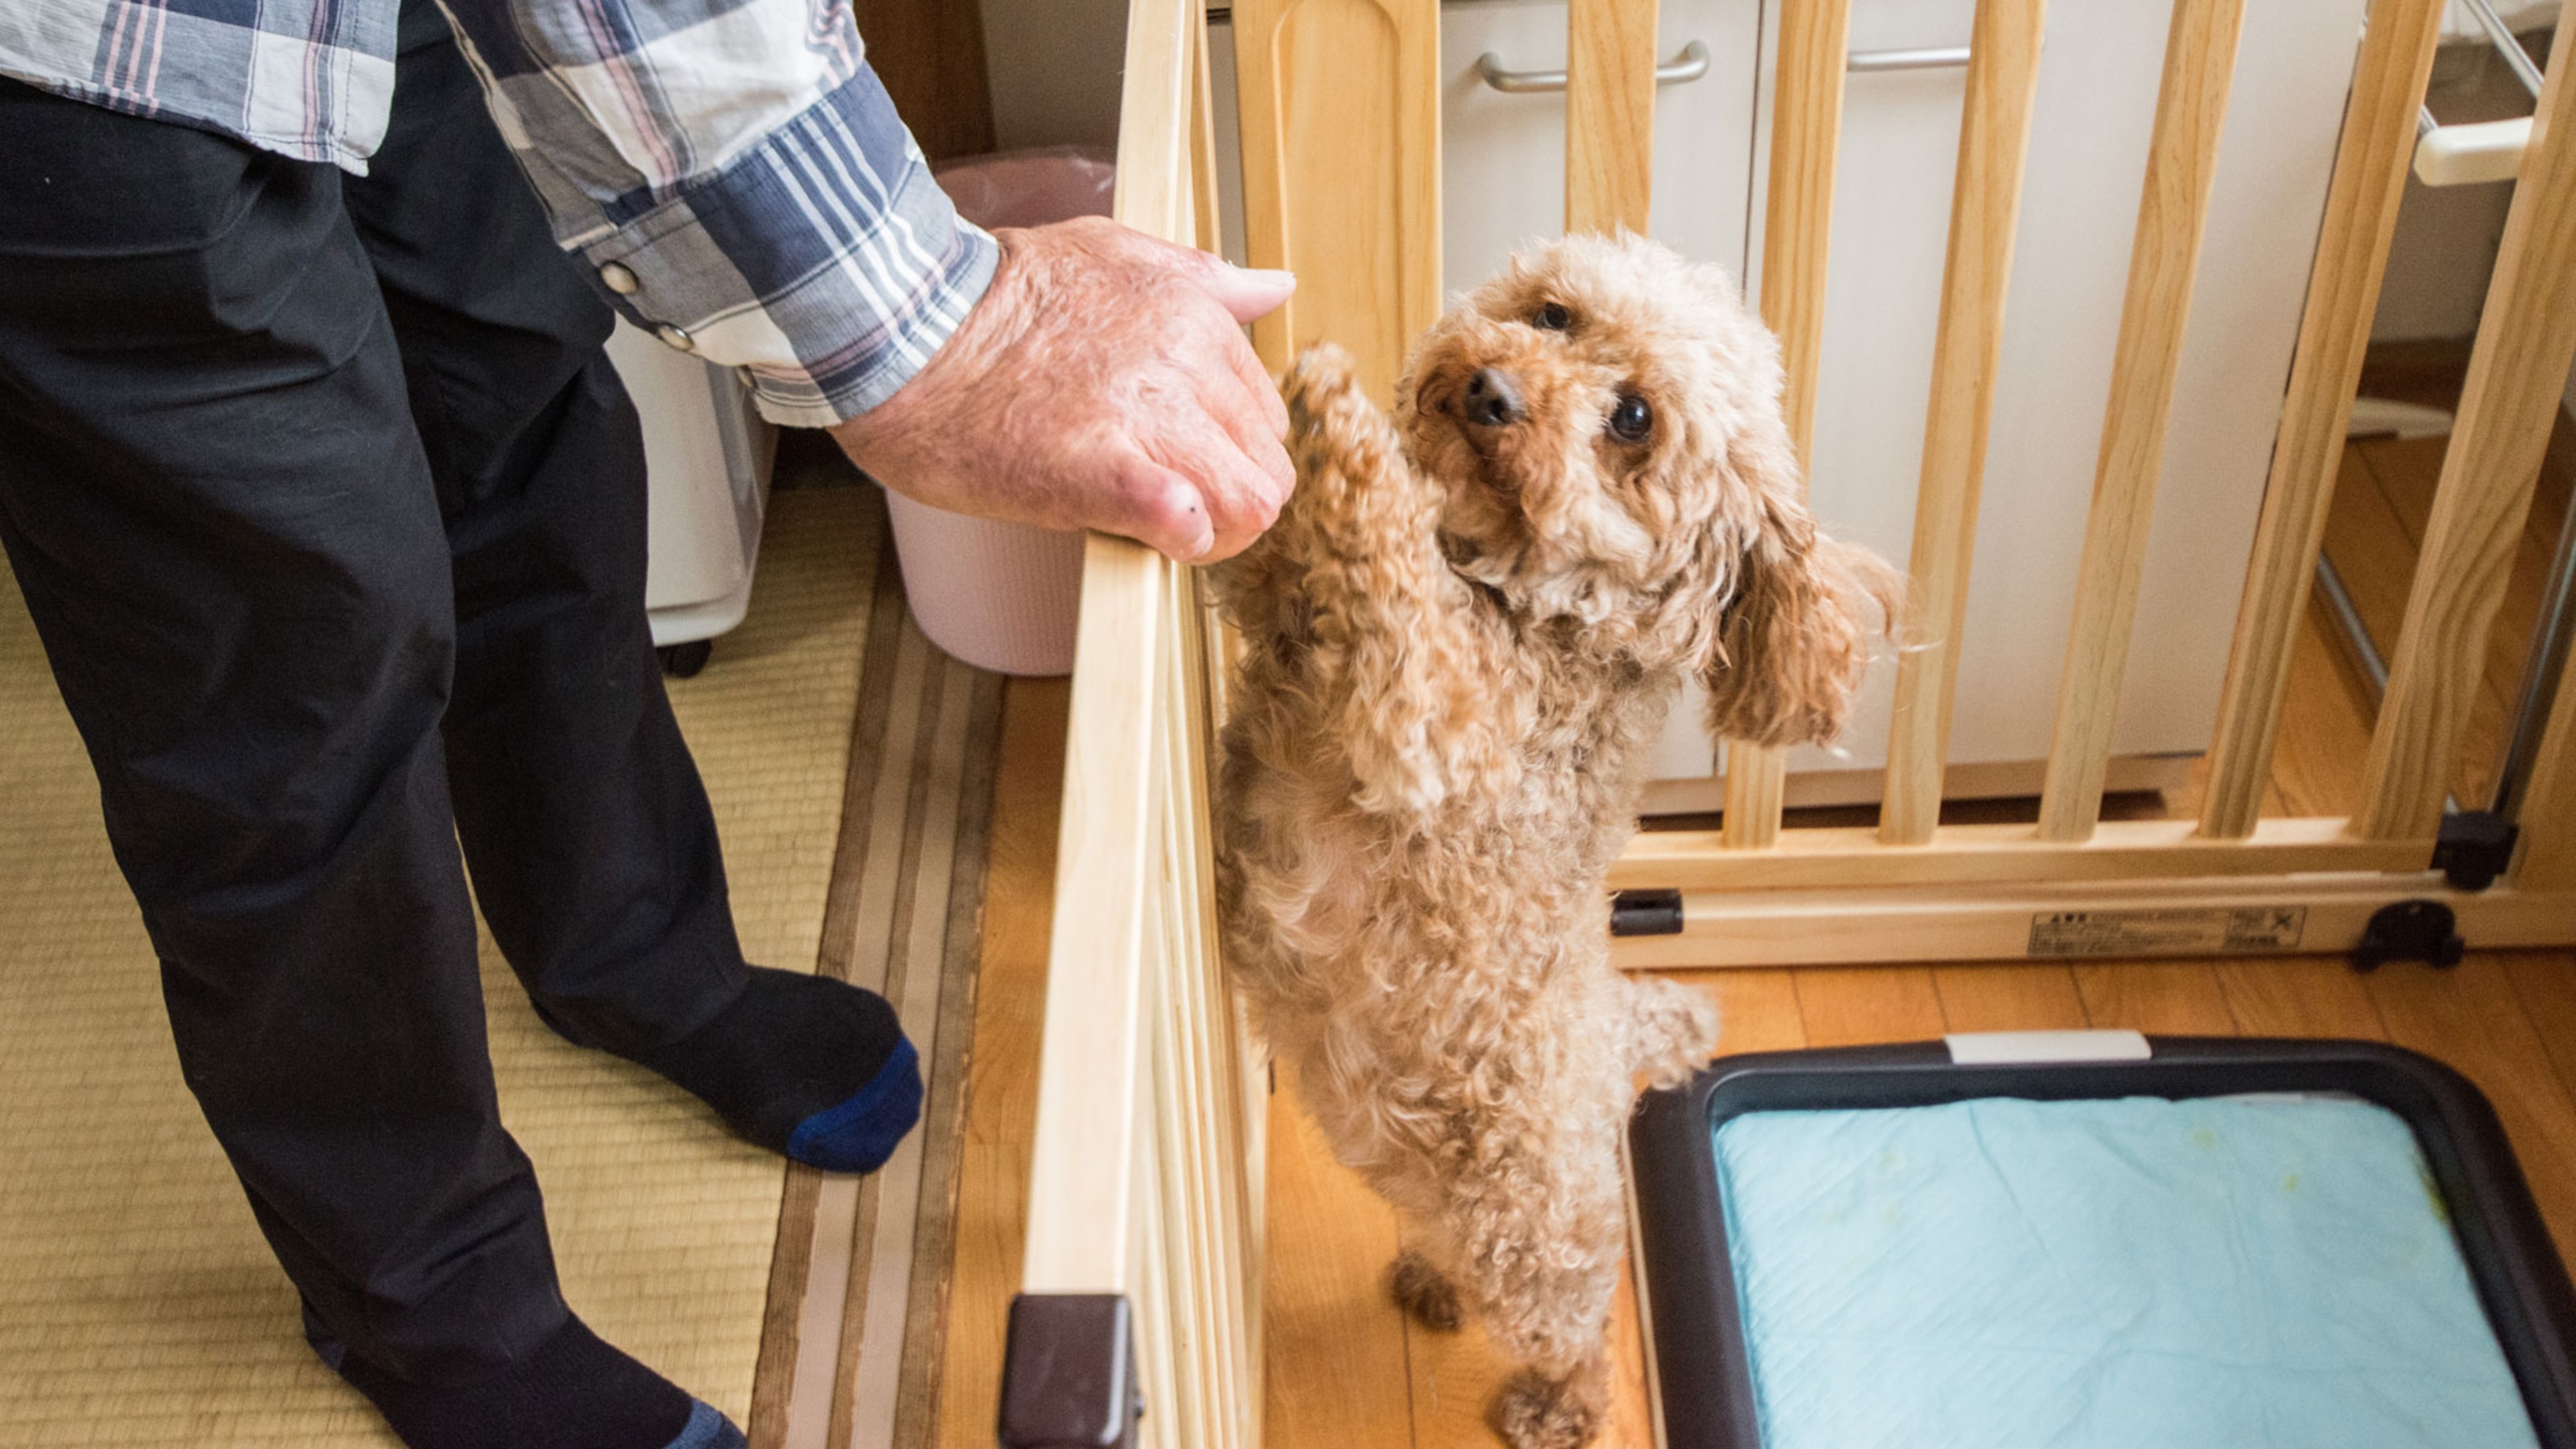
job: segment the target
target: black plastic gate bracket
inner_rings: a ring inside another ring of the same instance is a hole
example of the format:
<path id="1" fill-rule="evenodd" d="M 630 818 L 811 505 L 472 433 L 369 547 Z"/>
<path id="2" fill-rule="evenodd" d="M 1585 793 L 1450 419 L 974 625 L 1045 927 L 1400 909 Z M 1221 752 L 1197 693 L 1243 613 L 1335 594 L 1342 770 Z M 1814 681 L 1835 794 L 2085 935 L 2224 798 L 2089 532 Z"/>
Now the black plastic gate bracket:
<path id="1" fill-rule="evenodd" d="M 1684 928 L 1682 893 L 1677 889 L 1635 889 L 1615 892 L 1613 896 L 1610 929 L 1613 937 L 1681 934 Z"/>
<path id="2" fill-rule="evenodd" d="M 2377 910 L 2367 923 L 2363 938 L 2350 957 L 2356 970 L 2366 972 L 2390 961 L 2419 961 L 2442 969 L 2459 965 L 2466 944 L 2458 934 L 2455 914 L 2449 906 L 2431 899 L 2396 902 Z"/>
<path id="3" fill-rule="evenodd" d="M 2510 867 L 2518 835 L 2518 825 L 2490 811 L 2466 811 L 2444 816 L 2440 824 L 2430 868 L 2443 872 L 2449 885 L 2463 891 L 2484 891 Z"/>
<path id="4" fill-rule="evenodd" d="M 1009 1311 L 998 1433 L 1000 1449 L 1132 1449 L 1144 1408 L 1137 1378 L 1130 1303 L 1122 1294 L 1020 1294 Z"/>

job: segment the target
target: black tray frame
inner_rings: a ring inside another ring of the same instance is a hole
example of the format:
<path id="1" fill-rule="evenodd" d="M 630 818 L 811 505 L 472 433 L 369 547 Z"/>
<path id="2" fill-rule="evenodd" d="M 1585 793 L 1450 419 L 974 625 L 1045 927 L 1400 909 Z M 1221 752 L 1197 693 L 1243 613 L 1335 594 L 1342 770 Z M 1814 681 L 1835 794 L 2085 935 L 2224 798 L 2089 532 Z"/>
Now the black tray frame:
<path id="1" fill-rule="evenodd" d="M 2182 1099 L 2262 1092 L 2345 1093 L 2384 1106 L 2410 1125 L 2439 1188 L 2476 1290 L 2496 1332 L 2544 1449 L 2576 1449 L 2576 1297 L 2498 1119 L 2483 1095 L 2457 1071 L 2421 1054 L 2375 1042 L 2301 1039 L 2151 1037 L 2149 1058 L 2136 1060 L 1960 1065 L 1943 1042 L 1746 1054 L 1719 1058 L 1686 1085 L 1645 1095 L 1630 1131 L 1640 1283 L 1647 1304 L 1653 1375 L 1666 1449 L 1760 1449 L 1759 1429 L 1716 1176 L 1714 1129 L 1736 1115 L 1757 1111 L 1922 1106 L 1988 1097 L 2063 1100 L 2142 1096 Z"/>

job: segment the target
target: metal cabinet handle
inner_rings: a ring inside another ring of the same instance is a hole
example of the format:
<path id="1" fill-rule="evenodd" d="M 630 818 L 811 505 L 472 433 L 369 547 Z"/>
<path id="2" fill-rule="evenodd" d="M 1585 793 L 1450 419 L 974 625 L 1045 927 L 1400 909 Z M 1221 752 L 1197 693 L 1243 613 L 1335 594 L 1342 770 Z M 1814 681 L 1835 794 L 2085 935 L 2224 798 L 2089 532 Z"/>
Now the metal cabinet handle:
<path id="1" fill-rule="evenodd" d="M 1563 70 L 1512 71 L 1505 68 L 1497 54 L 1488 51 L 1476 61 L 1476 71 L 1483 81 L 1497 91 L 1517 94 L 1564 91 L 1567 87 L 1567 73 Z M 1688 83 L 1707 75 L 1711 62 L 1710 53 L 1703 42 L 1695 39 L 1687 44 L 1673 62 L 1658 67 L 1654 74 L 1658 86 Z"/>
<path id="2" fill-rule="evenodd" d="M 1967 66 L 1972 55 L 1968 46 L 1852 51 L 1847 59 L 1847 71 L 1854 73 L 1869 73 Z"/>

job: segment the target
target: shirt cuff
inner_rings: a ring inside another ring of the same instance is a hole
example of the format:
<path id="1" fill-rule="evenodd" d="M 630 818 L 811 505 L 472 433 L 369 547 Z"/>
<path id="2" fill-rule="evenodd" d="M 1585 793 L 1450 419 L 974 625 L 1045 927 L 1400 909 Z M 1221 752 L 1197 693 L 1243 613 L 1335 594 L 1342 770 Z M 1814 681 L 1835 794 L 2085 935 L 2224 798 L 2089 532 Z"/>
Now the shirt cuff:
<path id="1" fill-rule="evenodd" d="M 577 250 L 621 313 L 670 345 L 743 372 L 765 417 L 782 425 L 824 427 L 850 419 L 885 401 L 922 369 L 991 285 L 999 250 L 991 236 L 958 217 L 871 71 L 863 69 L 719 171 L 662 198 L 638 197 L 631 217 L 615 202 L 606 211 L 615 229 L 583 242 Z"/>

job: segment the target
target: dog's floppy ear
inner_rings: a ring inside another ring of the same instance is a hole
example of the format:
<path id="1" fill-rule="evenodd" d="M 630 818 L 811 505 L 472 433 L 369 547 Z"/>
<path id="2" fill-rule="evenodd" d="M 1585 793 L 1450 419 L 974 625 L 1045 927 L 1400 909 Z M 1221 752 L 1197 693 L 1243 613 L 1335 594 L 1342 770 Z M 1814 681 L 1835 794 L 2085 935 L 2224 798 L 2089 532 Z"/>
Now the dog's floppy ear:
<path id="1" fill-rule="evenodd" d="M 1895 632 L 1903 579 L 1873 553 L 1823 536 L 1792 492 L 1764 489 L 1761 526 L 1735 562 L 1733 586 L 1699 669 L 1709 697 L 1709 724 L 1714 736 L 1772 746 L 1824 742 L 1840 733 L 1868 658 L 1874 625 Z"/>

